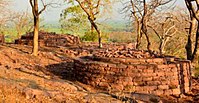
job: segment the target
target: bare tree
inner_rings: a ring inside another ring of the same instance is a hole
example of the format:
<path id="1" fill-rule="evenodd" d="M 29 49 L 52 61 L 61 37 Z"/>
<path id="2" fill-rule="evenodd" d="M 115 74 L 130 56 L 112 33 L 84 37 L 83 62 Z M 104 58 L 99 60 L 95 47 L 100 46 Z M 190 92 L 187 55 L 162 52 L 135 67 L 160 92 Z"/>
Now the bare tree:
<path id="1" fill-rule="evenodd" d="M 141 3 L 139 2 L 136 0 L 137 1 L 130 0 L 132 11 L 131 9 L 132 16 L 130 16 L 134 18 L 134 21 L 136 25 L 137 39 L 136 48 L 138 49 L 140 47 L 142 35 L 141 29 L 142 25 L 141 20 L 142 22 L 142 12 L 141 14 L 142 11 L 140 7 L 139 9 L 138 5 Z"/>
<path id="2" fill-rule="evenodd" d="M 157 10 L 159 8 L 173 1 L 174 0 L 147 0 L 149 1 L 145 0 L 130 0 L 130 4 L 127 4 L 125 8 L 124 9 L 125 11 L 129 11 L 130 9 L 131 13 L 131 16 L 135 22 L 137 27 L 137 41 L 136 48 L 140 48 L 139 47 L 141 43 L 141 39 L 143 34 L 145 35 L 147 42 L 147 48 L 149 51 L 150 53 L 151 49 L 151 44 L 148 31 L 148 24 L 150 20 L 150 19 Z"/>
<path id="3" fill-rule="evenodd" d="M 9 10 L 5 7 L 8 7 L 9 3 L 7 0 L 0 0 L 0 31 L 1 33 L 5 25 L 10 19 L 9 20 L 10 16 L 9 18 L 10 14 L 9 16 Z"/>
<path id="4" fill-rule="evenodd" d="M 158 48 L 161 55 L 165 53 L 165 47 L 170 38 L 176 34 L 178 30 L 177 29 L 176 25 L 177 17 L 176 17 L 170 13 L 165 13 L 167 14 L 163 15 L 164 14 L 158 15 L 158 12 L 157 15 L 159 16 L 156 16 L 152 18 L 150 19 L 152 19 L 148 26 L 148 27 L 152 29 L 159 39 L 160 43 L 159 44 L 159 48 Z"/>
<path id="5" fill-rule="evenodd" d="M 192 61 L 193 62 L 199 61 L 198 60 L 198 53 L 199 55 L 198 51 L 199 43 L 198 45 L 199 33 L 199 0 L 185 0 L 186 5 L 189 12 L 190 20 L 190 27 L 187 29 L 189 29 L 188 34 L 188 39 L 186 47 L 187 55 L 187 59 Z M 192 44 L 192 38 L 195 34 L 195 43 L 193 51 L 192 48 L 193 48 L 192 46 L 193 42 Z"/>
<path id="6" fill-rule="evenodd" d="M 16 29 L 17 33 L 17 38 L 18 38 L 24 33 L 29 32 L 33 29 L 32 26 L 33 22 L 32 21 L 32 16 L 27 12 L 18 12 L 14 13 L 14 15 L 11 21 L 13 21 L 15 29 Z"/>
<path id="7" fill-rule="evenodd" d="M 169 11 L 169 13 L 171 13 L 173 18 L 175 21 L 174 20 L 175 26 L 175 27 L 177 30 L 176 34 L 172 36 L 173 37 L 169 39 L 169 42 L 167 42 L 167 46 L 165 47 L 165 51 L 167 52 L 164 52 L 171 55 L 175 55 L 181 57 L 185 58 L 183 57 L 187 56 L 183 54 L 186 54 L 185 45 L 186 47 L 187 33 L 187 29 L 189 26 L 189 15 L 186 9 L 187 8 L 176 8 Z"/>
<path id="8" fill-rule="evenodd" d="M 9 1 L 5 0 L 0 0 L 0 12 L 2 13 L 5 9 L 5 8 L 9 3 Z"/>

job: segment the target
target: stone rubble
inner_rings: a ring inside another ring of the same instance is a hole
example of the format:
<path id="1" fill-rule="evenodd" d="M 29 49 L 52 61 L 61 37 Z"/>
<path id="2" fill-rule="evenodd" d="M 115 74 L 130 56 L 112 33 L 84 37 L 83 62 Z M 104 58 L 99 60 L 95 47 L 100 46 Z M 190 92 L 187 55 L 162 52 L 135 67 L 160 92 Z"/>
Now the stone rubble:
<path id="1" fill-rule="evenodd" d="M 42 46 L 55 47 L 59 46 L 63 46 L 76 45 L 81 43 L 80 39 L 79 38 L 79 37 L 68 34 L 57 34 L 53 32 L 49 33 L 50 32 L 44 32 L 40 31 L 39 34 L 39 45 Z M 33 45 L 33 32 L 29 32 L 31 33 L 27 33 L 26 35 L 21 36 L 21 38 L 16 40 L 15 39 L 15 44 L 28 45 Z"/>

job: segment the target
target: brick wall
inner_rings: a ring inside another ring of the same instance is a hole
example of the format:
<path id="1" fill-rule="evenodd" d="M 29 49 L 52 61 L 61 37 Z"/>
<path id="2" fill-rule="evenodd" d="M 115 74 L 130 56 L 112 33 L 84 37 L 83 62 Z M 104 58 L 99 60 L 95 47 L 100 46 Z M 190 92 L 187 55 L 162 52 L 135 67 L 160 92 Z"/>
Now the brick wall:
<path id="1" fill-rule="evenodd" d="M 39 45 L 42 46 L 51 46 L 49 47 L 63 46 L 74 45 L 79 44 L 81 43 L 79 37 L 74 36 L 69 34 L 59 34 L 53 33 L 43 32 L 39 32 Z M 33 43 L 33 32 L 29 33 L 25 35 L 21 36 L 21 38 L 16 40 L 15 41 L 16 44 L 28 45 L 32 45 Z"/>
<path id="2" fill-rule="evenodd" d="M 130 92 L 147 93 L 159 95 L 177 95 L 181 94 L 186 93 L 191 89 L 191 81 L 190 62 L 188 61 L 181 61 L 177 59 L 167 57 L 167 58 L 151 58 L 146 59 L 142 58 L 141 59 L 121 58 L 115 58 L 97 57 L 93 56 L 95 57 L 80 58 L 76 60 L 74 65 L 75 67 L 74 73 L 75 73 L 77 79 L 82 82 L 93 86 L 99 88 L 111 91 L 125 91 Z"/>

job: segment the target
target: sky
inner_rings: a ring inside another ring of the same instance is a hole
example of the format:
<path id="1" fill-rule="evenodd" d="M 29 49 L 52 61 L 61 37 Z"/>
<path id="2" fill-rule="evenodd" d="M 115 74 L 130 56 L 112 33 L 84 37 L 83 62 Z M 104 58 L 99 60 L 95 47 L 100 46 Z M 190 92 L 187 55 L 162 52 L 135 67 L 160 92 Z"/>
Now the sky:
<path id="1" fill-rule="evenodd" d="M 63 5 L 57 8 L 49 8 L 40 16 L 43 17 L 45 16 L 45 22 L 58 22 L 60 17 L 60 15 L 63 9 L 67 7 L 67 6 L 68 5 L 64 4 Z M 12 6 L 11 6 L 13 10 L 18 11 L 31 11 L 30 4 L 29 5 L 29 0 L 9 0 L 12 1 Z M 121 20 L 125 17 L 117 12 L 120 10 L 118 9 L 123 7 L 121 6 L 123 5 L 119 4 L 114 5 L 117 6 L 112 8 L 115 8 L 111 11 L 113 11 L 112 15 L 113 14 L 111 17 L 112 20 Z M 186 6 L 185 5 L 183 0 L 177 0 L 176 4 L 179 6 L 184 7 L 182 6 Z M 47 0 L 45 1 L 49 1 L 51 0 Z M 55 1 L 57 0 L 53 0 Z M 118 18 L 115 18 L 116 17 Z"/>

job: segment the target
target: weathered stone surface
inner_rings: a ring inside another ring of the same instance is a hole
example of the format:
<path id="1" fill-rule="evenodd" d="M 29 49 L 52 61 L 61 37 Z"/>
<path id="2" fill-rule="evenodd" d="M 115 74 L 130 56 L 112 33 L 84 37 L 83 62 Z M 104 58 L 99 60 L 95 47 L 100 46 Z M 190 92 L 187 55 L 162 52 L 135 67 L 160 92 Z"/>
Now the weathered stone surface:
<path id="1" fill-rule="evenodd" d="M 113 50 L 109 51 L 99 52 L 94 54 L 92 58 L 82 59 L 75 61 L 75 71 L 74 73 L 78 76 L 83 76 L 80 78 L 78 80 L 91 85 L 95 87 L 100 87 L 107 90 L 118 91 L 134 91 L 138 93 L 149 93 L 159 95 L 177 95 L 181 94 L 183 89 L 187 93 L 190 89 L 191 86 L 190 81 L 190 66 L 188 61 L 179 61 L 179 59 L 174 59 L 156 58 L 148 58 L 148 53 L 144 51 L 133 51 L 123 50 L 121 51 L 117 50 Z M 124 55 L 130 53 L 131 57 L 121 57 L 118 55 Z M 93 79 L 83 79 L 87 76 L 89 78 L 95 78 Z M 84 72 L 86 75 L 82 75 L 81 72 Z M 89 75 L 85 72 L 89 70 Z M 140 56 L 138 57 L 132 57 L 134 56 Z M 101 80 L 96 83 L 99 79 Z"/>
<path id="2" fill-rule="evenodd" d="M 179 95 L 181 93 L 180 89 L 172 89 L 173 95 Z"/>
<path id="3" fill-rule="evenodd" d="M 160 85 L 159 84 L 158 89 L 165 90 L 169 89 L 169 86 L 167 85 Z"/>
<path id="4" fill-rule="evenodd" d="M 39 45 L 42 46 L 47 46 L 52 47 L 63 46 L 74 45 L 79 44 L 81 43 L 79 38 L 75 36 L 68 34 L 58 34 L 51 32 L 52 33 L 46 32 L 44 32 L 40 31 L 39 34 Z M 25 35 L 21 36 L 21 38 L 16 40 L 15 41 L 16 44 L 31 45 L 33 44 L 33 32 L 31 32 Z"/>

